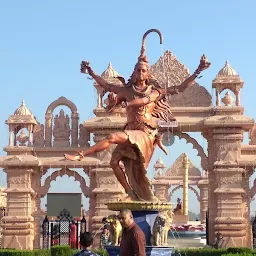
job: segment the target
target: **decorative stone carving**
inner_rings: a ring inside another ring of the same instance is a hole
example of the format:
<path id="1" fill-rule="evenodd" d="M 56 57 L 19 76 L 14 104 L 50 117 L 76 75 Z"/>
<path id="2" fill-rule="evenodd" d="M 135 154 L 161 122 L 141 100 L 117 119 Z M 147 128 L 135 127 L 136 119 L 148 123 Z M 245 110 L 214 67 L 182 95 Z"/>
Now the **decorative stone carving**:
<path id="1" fill-rule="evenodd" d="M 11 248 L 20 249 L 21 251 L 22 247 L 21 244 L 17 235 L 13 235 L 13 237 L 11 238 L 9 243 L 6 248 Z"/>
<path id="2" fill-rule="evenodd" d="M 241 173 L 237 173 L 239 174 L 230 175 L 226 177 L 221 177 L 220 182 L 223 185 L 234 184 L 242 181 L 242 177 Z"/>
<path id="3" fill-rule="evenodd" d="M 54 119 L 53 135 L 54 137 L 54 146 L 69 146 L 70 144 L 70 138 L 69 140 L 71 130 L 69 125 L 70 119 L 68 115 L 65 116 L 63 109 L 61 109 L 58 116 L 57 114 Z"/>
<path id="4" fill-rule="evenodd" d="M 223 117 L 218 120 L 227 121 L 235 121 L 234 117 L 233 117 L 229 115 L 224 117 Z"/>
<path id="5" fill-rule="evenodd" d="M 27 136 L 24 129 L 22 129 L 20 133 L 17 137 L 16 139 L 19 143 L 19 146 L 26 146 L 27 141 L 28 143 L 29 137 L 30 136 Z"/>
<path id="6" fill-rule="evenodd" d="M 8 181 L 13 184 L 24 184 L 24 186 L 27 182 L 27 175 L 20 175 L 18 176 L 13 176 L 8 178 Z"/>
<path id="7" fill-rule="evenodd" d="M 222 103 L 223 102 L 225 106 L 232 106 L 232 104 L 234 100 L 229 93 L 229 91 L 227 91 L 225 95 L 222 99 Z"/>
<path id="8" fill-rule="evenodd" d="M 100 178 L 99 183 L 104 184 L 115 184 L 116 183 L 116 179 L 113 175 L 112 177 L 108 177 Z"/>
<path id="9" fill-rule="evenodd" d="M 78 142 L 80 147 L 88 147 L 91 145 L 89 144 L 90 138 L 90 134 L 88 130 L 81 124 L 79 126 L 79 137 Z"/>
<path id="10" fill-rule="evenodd" d="M 33 145 L 37 147 L 43 147 L 44 145 L 44 126 L 43 124 L 39 124 L 34 127 L 33 136 Z"/>
<path id="11" fill-rule="evenodd" d="M 249 144 L 252 145 L 256 145 L 256 124 L 254 124 L 254 125 L 249 131 L 249 140 L 250 138 Z"/>
<path id="12" fill-rule="evenodd" d="M 172 166 L 168 168 L 164 175 L 167 176 L 183 176 L 183 172 L 184 168 L 183 167 L 183 163 L 184 153 L 183 153 L 176 159 Z M 190 163 L 188 173 L 189 176 L 201 176 L 201 174 L 200 170 L 193 165 L 190 160 Z"/>
<path id="13" fill-rule="evenodd" d="M 170 51 L 166 51 L 163 56 L 159 58 L 159 59 L 155 64 L 150 67 L 150 72 L 158 81 L 163 88 L 167 87 L 180 85 L 185 79 L 189 77 L 190 74 L 188 69 L 184 65 L 180 63 L 177 59 Z M 211 97 L 207 90 L 203 87 L 196 83 L 188 88 L 182 93 L 176 95 L 172 95 L 169 99 L 170 106 L 175 107 L 192 107 L 196 106 L 199 107 L 203 107 L 211 106 Z"/>

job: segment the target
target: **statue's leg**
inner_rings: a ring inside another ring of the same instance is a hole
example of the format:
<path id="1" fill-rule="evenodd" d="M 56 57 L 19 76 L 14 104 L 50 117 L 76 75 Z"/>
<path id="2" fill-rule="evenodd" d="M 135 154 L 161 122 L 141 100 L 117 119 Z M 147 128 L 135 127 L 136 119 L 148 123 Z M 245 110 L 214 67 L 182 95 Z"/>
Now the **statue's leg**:
<path id="1" fill-rule="evenodd" d="M 105 139 L 104 139 L 96 143 L 96 144 L 89 148 L 81 152 L 83 156 L 85 156 L 93 154 L 107 149 L 110 145 L 115 144 L 121 144 L 125 143 L 128 139 L 128 137 L 126 133 L 122 132 L 119 132 L 108 135 Z"/>
<path id="2" fill-rule="evenodd" d="M 116 177 L 119 182 L 123 187 L 128 195 L 128 198 L 127 198 L 123 200 L 138 200 L 138 198 L 137 196 L 134 192 L 127 180 L 127 178 L 124 169 L 119 164 L 123 162 L 119 162 L 122 160 L 123 156 L 118 149 L 112 153 L 112 157 L 110 161 L 110 165 L 113 170 Z"/>
<path id="3" fill-rule="evenodd" d="M 131 190 L 131 188 L 127 181 L 126 176 L 124 172 L 120 166 L 119 163 L 121 159 L 121 155 L 117 154 L 113 154 L 111 159 L 110 162 L 110 167 L 112 168 L 117 179 L 123 187 L 125 190 L 127 192 Z"/>

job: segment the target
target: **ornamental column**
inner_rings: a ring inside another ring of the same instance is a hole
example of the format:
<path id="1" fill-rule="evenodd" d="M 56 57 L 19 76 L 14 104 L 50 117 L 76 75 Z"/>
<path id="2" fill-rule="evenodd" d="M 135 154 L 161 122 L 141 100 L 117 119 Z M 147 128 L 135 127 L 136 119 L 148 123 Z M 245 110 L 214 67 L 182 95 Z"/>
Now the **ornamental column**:
<path id="1" fill-rule="evenodd" d="M 200 220 L 202 224 L 205 224 L 206 222 L 206 216 L 208 208 L 208 181 L 207 179 L 203 179 L 198 182 L 198 187 L 200 190 Z"/>
<path id="2" fill-rule="evenodd" d="M 79 114 L 77 113 L 71 113 L 71 124 L 72 122 L 71 131 L 71 146 L 74 147 L 78 147 L 78 130 L 79 118 Z"/>
<path id="3" fill-rule="evenodd" d="M 186 154 L 184 154 L 183 160 L 182 164 L 183 164 L 184 171 L 183 180 L 183 215 L 188 216 L 188 172 L 190 163 Z"/>
<path id="4" fill-rule="evenodd" d="M 34 230 L 34 219 L 31 214 L 32 198 L 34 194 L 34 191 L 31 186 L 31 177 L 33 170 L 22 167 L 12 167 L 4 170 L 7 174 L 7 187 L 6 191 L 7 195 L 7 207 L 6 216 L 3 217 L 3 232 L 2 230 L 3 238 L 3 248 L 12 248 L 26 250 L 33 250 Z"/>

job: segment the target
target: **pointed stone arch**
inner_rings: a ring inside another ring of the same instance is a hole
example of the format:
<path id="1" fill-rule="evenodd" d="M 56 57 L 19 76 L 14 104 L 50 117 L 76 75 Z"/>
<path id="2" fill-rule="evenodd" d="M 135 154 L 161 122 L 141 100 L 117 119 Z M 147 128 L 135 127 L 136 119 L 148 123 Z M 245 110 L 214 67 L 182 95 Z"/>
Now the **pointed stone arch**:
<path id="1" fill-rule="evenodd" d="M 208 162 L 208 158 L 204 151 L 202 147 L 197 141 L 197 140 L 193 138 L 188 134 L 186 133 L 174 132 L 174 136 L 178 136 L 181 139 L 185 139 L 187 143 L 191 143 L 193 145 L 193 149 L 197 150 L 198 154 L 196 154 L 200 157 L 201 161 L 201 165 L 204 170 L 207 170 Z"/>
<path id="2" fill-rule="evenodd" d="M 51 103 L 48 107 L 46 111 L 46 114 L 52 114 L 55 108 L 59 106 L 63 105 L 67 107 L 71 110 L 72 113 L 78 113 L 76 105 L 71 101 L 66 98 L 62 96 L 60 97 L 56 100 Z"/>
<path id="3" fill-rule="evenodd" d="M 56 107 L 60 106 L 64 106 L 68 107 L 71 111 L 71 146 L 76 147 L 78 146 L 78 128 L 79 116 L 76 105 L 73 102 L 62 96 L 56 100 L 51 103 L 48 107 L 45 114 L 45 146 L 49 146 L 48 147 L 52 146 L 52 118 L 53 118 L 52 114 Z"/>
<path id="4" fill-rule="evenodd" d="M 177 186 L 171 190 L 171 191 L 168 195 L 168 202 L 170 201 L 172 196 L 174 192 L 181 188 L 183 188 L 183 185 L 178 185 L 180 186 Z M 198 192 L 195 188 L 190 185 L 189 184 L 188 188 L 195 193 L 196 197 L 198 201 L 199 203 L 200 201 L 200 196 Z"/>
<path id="5" fill-rule="evenodd" d="M 86 183 L 85 179 L 78 173 L 75 171 L 71 171 L 73 170 L 63 168 L 63 169 L 55 171 L 49 176 L 46 179 L 43 186 L 41 186 L 41 194 L 43 198 L 46 195 L 49 190 L 51 182 L 56 180 L 57 177 L 61 177 L 65 175 L 67 175 L 70 177 L 74 177 L 74 180 L 79 182 L 80 183 L 80 187 L 84 196 L 88 198 L 91 195 L 90 190 Z"/>

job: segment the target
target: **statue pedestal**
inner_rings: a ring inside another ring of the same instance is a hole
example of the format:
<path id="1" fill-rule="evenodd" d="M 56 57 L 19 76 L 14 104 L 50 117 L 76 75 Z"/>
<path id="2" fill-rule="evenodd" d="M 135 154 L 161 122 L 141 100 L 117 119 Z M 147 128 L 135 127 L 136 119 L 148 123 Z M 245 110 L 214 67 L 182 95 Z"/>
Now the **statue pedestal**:
<path id="1" fill-rule="evenodd" d="M 146 243 L 146 256 L 157 256 L 155 255 L 163 256 L 170 256 L 173 251 L 173 247 L 163 246 L 151 246 L 150 242 L 152 234 L 152 230 L 154 223 L 159 211 L 167 211 L 172 209 L 172 205 L 168 203 L 164 203 L 158 202 L 160 203 L 148 202 L 112 202 L 108 203 L 107 202 L 108 210 L 119 211 L 123 209 L 130 209 L 133 215 L 135 223 L 141 228 L 145 235 Z M 115 256 L 119 255 L 120 246 L 115 246 L 107 245 L 109 246 L 104 246 L 107 251 L 109 256 Z"/>
<path id="2" fill-rule="evenodd" d="M 154 224 L 155 219 L 157 216 L 159 212 L 157 211 L 153 211 L 146 210 L 142 211 L 132 211 L 133 217 L 136 224 L 141 228 L 145 235 L 146 243 L 146 245 L 150 245 L 150 239 L 152 235 L 152 228 Z"/>

